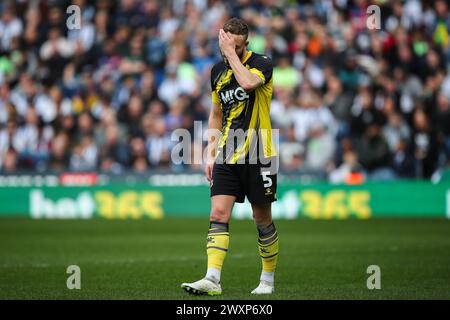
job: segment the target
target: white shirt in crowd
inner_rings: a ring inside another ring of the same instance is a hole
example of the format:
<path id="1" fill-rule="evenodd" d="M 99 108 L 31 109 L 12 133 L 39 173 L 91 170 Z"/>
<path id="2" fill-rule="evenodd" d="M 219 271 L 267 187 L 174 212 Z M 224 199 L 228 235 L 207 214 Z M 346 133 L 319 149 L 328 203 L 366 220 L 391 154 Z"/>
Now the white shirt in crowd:
<path id="1" fill-rule="evenodd" d="M 53 40 L 48 40 L 41 46 L 40 51 L 40 57 L 44 60 L 48 60 L 52 58 L 55 54 L 54 49 L 55 46 L 56 51 L 61 57 L 68 58 L 73 55 L 75 51 L 75 47 L 74 43 L 63 37 L 61 37 L 56 40 L 52 41 Z"/>
<path id="2" fill-rule="evenodd" d="M 16 18 L 15 18 L 8 22 L 1 20 L 0 21 L 0 45 L 1 49 L 5 50 L 9 50 L 10 48 L 11 42 L 14 37 L 17 37 L 21 35 L 23 30 L 23 25 L 20 19 Z"/>
<path id="3" fill-rule="evenodd" d="M 317 126 L 318 122 L 319 123 L 326 127 L 328 133 L 334 135 L 337 130 L 337 125 L 333 115 L 329 109 L 325 107 L 320 107 L 318 108 L 300 108 L 293 112 L 292 117 L 292 123 L 294 124 L 296 139 L 301 142 L 306 140 L 311 129 Z"/>

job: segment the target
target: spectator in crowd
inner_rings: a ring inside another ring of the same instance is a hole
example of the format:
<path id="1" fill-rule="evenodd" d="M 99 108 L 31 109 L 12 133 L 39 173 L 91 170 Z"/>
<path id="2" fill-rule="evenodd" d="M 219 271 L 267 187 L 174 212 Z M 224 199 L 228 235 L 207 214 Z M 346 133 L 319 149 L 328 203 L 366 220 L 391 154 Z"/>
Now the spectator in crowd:
<path id="1" fill-rule="evenodd" d="M 373 96 L 368 87 L 364 86 L 360 86 L 357 94 L 354 99 L 352 104 L 351 109 L 352 114 L 350 122 L 352 134 L 358 137 L 363 135 L 366 131 L 369 126 L 374 125 L 380 126 L 384 123 L 384 119 L 383 115 L 379 110 L 375 108 Z"/>
<path id="2" fill-rule="evenodd" d="M 393 171 L 389 166 L 390 164 L 391 156 L 388 145 L 381 132 L 381 127 L 377 124 L 370 124 L 367 128 L 363 136 L 359 141 L 357 147 L 357 151 L 360 162 L 367 172 L 370 179 L 382 179 L 382 180 L 394 178 Z"/>
<path id="3" fill-rule="evenodd" d="M 331 74 L 326 83 L 327 90 L 324 96 L 324 104 L 329 108 L 337 122 L 338 138 L 349 135 L 350 134 L 350 130 L 349 126 L 351 118 L 351 110 L 349 106 L 351 105 L 353 98 L 350 92 L 344 92 L 341 80 L 337 77 L 335 75 Z"/>
<path id="4" fill-rule="evenodd" d="M 93 136 L 90 134 L 86 134 L 88 135 L 83 136 L 79 142 L 74 147 L 70 160 L 70 169 L 74 171 L 91 171 L 97 169 L 98 153 L 98 149 L 94 142 Z"/>
<path id="5" fill-rule="evenodd" d="M 166 127 L 166 123 L 163 118 L 158 118 L 154 119 L 151 115 L 147 115 L 143 120 L 144 131 L 146 138 L 145 143 L 148 157 L 148 161 L 151 165 L 155 166 L 159 165 L 161 166 L 165 166 L 169 165 L 170 159 L 170 150 L 171 142 L 170 138 L 167 133 Z"/>
<path id="6" fill-rule="evenodd" d="M 50 151 L 50 156 L 49 165 L 48 169 L 56 172 L 66 170 L 69 164 L 70 153 L 69 155 L 69 135 L 62 131 L 55 136 L 52 141 Z"/>
<path id="7" fill-rule="evenodd" d="M 6 151 L 6 152 L 4 156 L 4 162 L 2 168 L 4 170 L 0 170 L 6 173 L 13 173 L 17 170 L 18 166 L 18 155 L 16 151 L 12 148 L 11 148 Z"/>
<path id="8" fill-rule="evenodd" d="M 297 170 L 304 165 L 304 160 L 305 146 L 296 139 L 294 126 L 293 125 L 288 128 L 287 136 L 285 140 L 281 142 L 279 148 L 281 164 L 281 169 L 288 171 L 293 171 Z"/>
<path id="9" fill-rule="evenodd" d="M 305 91 L 299 96 L 298 103 L 298 107 L 295 113 L 292 114 L 296 135 L 296 137 L 300 142 L 304 142 L 309 136 L 312 129 L 318 124 L 322 125 L 329 133 L 334 135 L 336 132 L 336 122 L 333 115 L 329 109 L 323 105 L 319 96 L 313 91 Z"/>
<path id="10" fill-rule="evenodd" d="M 292 66 L 289 56 L 281 56 L 277 64 L 273 70 L 273 77 L 274 87 L 279 87 L 285 89 L 292 89 L 299 85 L 300 81 L 300 74 L 298 70 Z"/>
<path id="11" fill-rule="evenodd" d="M 0 166 L 2 166 L 6 156 L 9 151 L 15 150 L 20 148 L 21 142 L 19 136 L 15 133 L 17 133 L 17 127 L 15 119 L 8 119 L 7 123 L 5 128 L 0 131 Z"/>
<path id="12" fill-rule="evenodd" d="M 410 178 L 414 177 L 415 171 L 415 160 L 410 150 L 408 140 L 404 138 L 401 138 L 396 141 L 395 148 L 393 151 L 392 162 L 392 167 L 395 173 L 398 178 Z"/>
<path id="13" fill-rule="evenodd" d="M 131 167 L 133 171 L 139 171 L 147 169 L 149 165 L 148 162 L 148 155 L 147 150 L 145 144 L 145 140 L 143 136 L 139 135 L 132 138 L 130 142 L 130 151 Z"/>
<path id="14" fill-rule="evenodd" d="M 50 143 L 53 137 L 53 128 L 49 125 L 45 125 L 38 115 L 35 109 L 29 108 L 27 112 L 24 125 L 18 130 L 17 135 L 21 145 L 15 150 L 19 152 L 19 157 L 23 166 L 29 168 L 36 168 L 41 170 L 45 169 L 45 163 L 48 157 Z"/>
<path id="15" fill-rule="evenodd" d="M 12 5 L 6 5 L 3 10 L 0 21 L 0 47 L 2 51 L 4 50 L 6 51 L 10 49 L 11 45 L 15 38 L 19 37 L 22 33 L 23 29 L 23 24 L 21 19 L 15 15 Z"/>
<path id="16" fill-rule="evenodd" d="M 444 165 L 450 163 L 450 91 L 446 93 L 443 91 L 438 94 L 437 100 L 437 108 L 436 113 L 434 117 L 435 118 L 434 122 L 436 126 L 436 131 L 439 135 L 438 137 L 439 141 L 442 145 L 442 155 L 444 159 Z"/>
<path id="17" fill-rule="evenodd" d="M 334 156 L 336 142 L 334 136 L 327 129 L 324 124 L 319 122 L 313 125 L 310 130 L 308 135 L 308 139 L 306 145 L 306 150 L 305 167 L 309 169 L 325 171 L 330 164 L 333 159 L 333 154 Z"/>
<path id="18" fill-rule="evenodd" d="M 425 177 L 431 177 L 437 166 L 437 159 L 438 155 L 437 148 L 437 139 L 435 129 L 433 129 L 425 112 L 421 109 L 417 109 L 414 114 L 413 139 L 412 137 L 414 151 L 414 155 L 417 160 L 418 164 L 416 168 L 417 170 L 417 175 Z"/>
<path id="19" fill-rule="evenodd" d="M 399 141 L 402 140 L 408 142 L 411 134 L 410 129 L 406 122 L 402 118 L 399 114 L 394 112 L 389 115 L 386 123 L 383 128 L 383 135 L 385 139 L 389 146 L 390 151 L 393 152 L 397 149 Z"/>
<path id="20" fill-rule="evenodd" d="M 129 151 L 127 145 L 121 140 L 119 128 L 117 124 L 113 124 L 105 128 L 105 140 L 103 146 L 104 146 L 100 151 L 100 159 L 106 159 L 110 162 L 112 161 L 111 165 L 116 169 L 114 170 L 120 170 L 125 167 L 129 165 Z"/>
<path id="21" fill-rule="evenodd" d="M 62 35 L 60 29 L 55 27 L 49 31 L 48 36 L 48 40 L 43 43 L 40 49 L 40 58 L 48 67 L 49 75 L 48 77 L 50 81 L 54 82 L 61 78 L 62 72 L 66 64 L 69 60 L 75 53 L 76 49 L 73 43 L 71 42 Z"/>
<path id="22" fill-rule="evenodd" d="M 331 183 L 337 184 L 348 183 L 352 180 L 352 174 L 359 174 L 360 178 L 364 179 L 364 176 L 362 172 L 362 165 L 358 162 L 358 158 L 357 153 L 352 150 L 346 150 L 343 155 L 343 161 L 341 165 L 337 168 L 332 170 L 329 175 L 329 179 Z M 364 180 L 358 180 L 361 182 Z"/>

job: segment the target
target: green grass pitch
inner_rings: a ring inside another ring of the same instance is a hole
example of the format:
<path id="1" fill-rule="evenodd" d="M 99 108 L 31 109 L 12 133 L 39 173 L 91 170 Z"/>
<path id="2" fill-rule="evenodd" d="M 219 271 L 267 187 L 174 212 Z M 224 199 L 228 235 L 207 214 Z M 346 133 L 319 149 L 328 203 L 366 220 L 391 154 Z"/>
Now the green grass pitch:
<path id="1" fill-rule="evenodd" d="M 256 230 L 252 221 L 232 221 L 230 225 L 230 247 L 222 274 L 223 295 L 218 297 L 190 296 L 179 287 L 182 282 L 195 281 L 202 277 L 206 269 L 206 251 L 205 247 L 208 219 L 167 218 L 163 220 L 119 221 L 94 220 L 86 221 L 39 221 L 20 219 L 0 219 L 0 299 L 236 299 L 254 299 L 250 292 L 258 283 L 260 264 L 256 242 Z M 301 220 L 276 222 L 280 240 L 280 252 L 276 277 L 276 294 L 267 297 L 258 296 L 257 299 L 450 299 L 450 221 L 442 219 L 375 219 L 371 220 L 321 221 Z M 381 267 L 381 290 L 367 290 L 367 266 L 374 264 Z M 78 265 L 81 269 L 81 290 L 68 290 L 66 286 L 68 265 Z"/>

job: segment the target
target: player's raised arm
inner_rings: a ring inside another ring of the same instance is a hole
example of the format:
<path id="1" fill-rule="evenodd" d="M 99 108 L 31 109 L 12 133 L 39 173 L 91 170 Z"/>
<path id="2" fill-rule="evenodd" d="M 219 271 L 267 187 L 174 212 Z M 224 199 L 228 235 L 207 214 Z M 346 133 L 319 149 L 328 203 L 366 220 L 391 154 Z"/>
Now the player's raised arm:
<path id="1" fill-rule="evenodd" d="M 236 52 L 236 49 L 238 52 L 240 48 L 236 48 L 237 44 L 231 33 L 227 33 L 222 29 L 220 29 L 219 34 L 219 45 L 222 53 L 225 57 L 229 65 L 233 69 L 233 74 L 239 84 L 245 91 L 250 92 L 258 87 L 263 84 L 263 79 L 259 76 L 257 74 L 253 73 L 246 68 L 241 61 L 241 59 Z M 244 44 L 247 45 L 247 42 Z"/>

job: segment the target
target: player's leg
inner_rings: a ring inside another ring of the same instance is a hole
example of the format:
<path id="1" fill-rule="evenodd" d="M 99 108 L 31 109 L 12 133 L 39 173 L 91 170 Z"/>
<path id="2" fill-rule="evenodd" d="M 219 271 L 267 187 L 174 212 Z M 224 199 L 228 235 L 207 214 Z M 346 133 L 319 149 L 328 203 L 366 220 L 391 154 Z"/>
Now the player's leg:
<path id="1" fill-rule="evenodd" d="M 228 248 L 229 238 L 228 226 L 232 210 L 236 197 L 228 195 L 216 195 L 211 197 L 211 201 L 210 224 L 207 239 L 207 257 L 208 255 L 207 271 L 204 278 L 193 283 L 183 283 L 182 286 L 186 291 L 195 294 L 221 295 L 222 291 L 220 283 L 221 273 L 222 268 Z"/>
<path id="2" fill-rule="evenodd" d="M 220 283 L 221 272 L 225 257 L 228 250 L 229 238 L 229 222 L 236 197 L 228 195 L 216 195 L 211 197 L 211 202 L 210 225 L 208 232 L 207 243 L 208 267 L 207 269 L 206 278 L 211 280 L 216 283 Z"/>
<path id="3" fill-rule="evenodd" d="M 211 188 L 211 200 L 210 223 L 207 238 L 207 250 L 208 262 L 206 276 L 202 279 L 193 283 L 186 283 L 182 284 L 182 288 L 189 292 L 196 294 L 203 294 L 216 295 L 222 292 L 220 284 L 221 272 L 228 248 L 229 240 L 229 232 L 228 228 L 233 206 L 236 201 L 243 202 L 243 192 L 240 186 L 239 180 L 234 169 L 225 165 L 215 165 L 213 171 L 213 178 Z"/>
<path id="4" fill-rule="evenodd" d="M 256 165 L 249 165 L 247 174 L 249 183 L 246 185 L 247 191 L 247 195 L 252 206 L 253 216 L 258 232 L 258 246 L 262 264 L 262 271 L 260 277 L 260 285 L 251 293 L 258 294 L 269 294 L 274 292 L 274 276 L 278 258 L 279 244 L 277 230 L 272 220 L 271 203 L 276 200 L 277 174 L 271 174 L 270 169 Z"/>
<path id="5" fill-rule="evenodd" d="M 252 204 L 253 217 L 258 230 L 258 245 L 262 263 L 262 271 L 260 277 L 260 285 L 251 293 L 258 294 L 269 294 L 274 292 L 274 276 L 276 268 L 279 248 L 279 244 L 277 231 L 275 225 L 272 220 L 271 209 L 271 204 Z"/>

